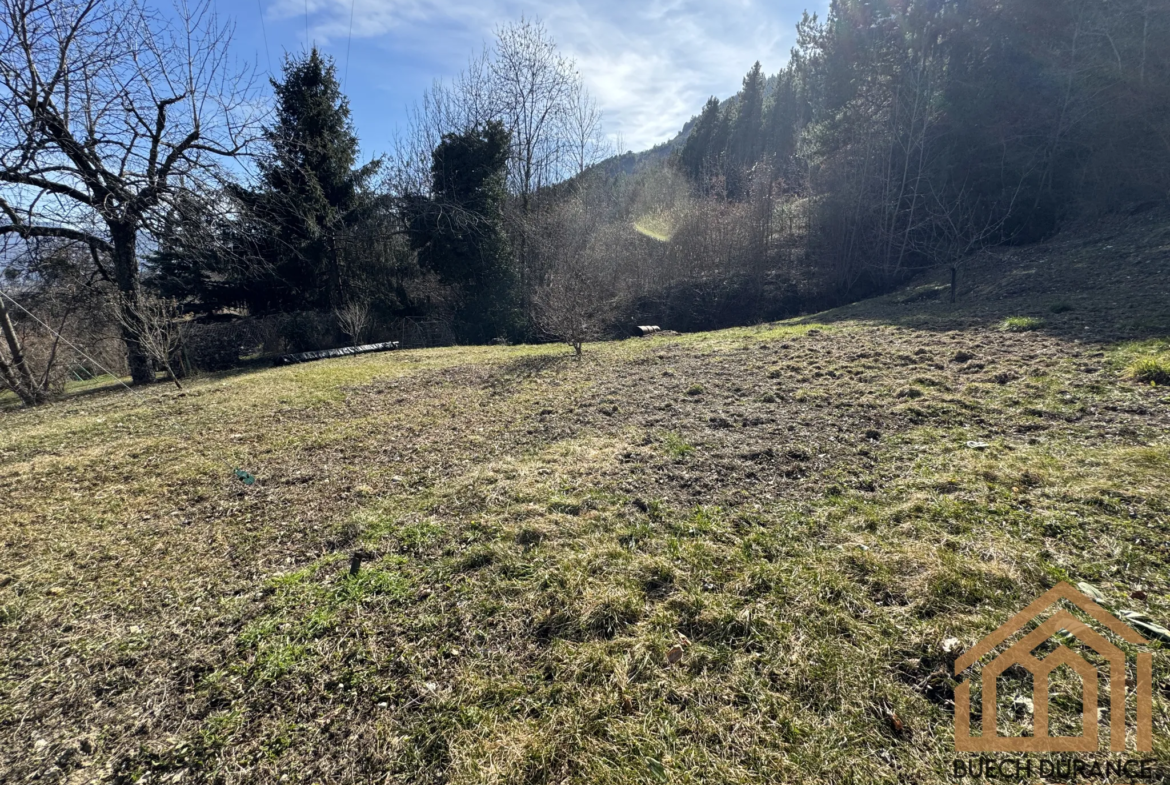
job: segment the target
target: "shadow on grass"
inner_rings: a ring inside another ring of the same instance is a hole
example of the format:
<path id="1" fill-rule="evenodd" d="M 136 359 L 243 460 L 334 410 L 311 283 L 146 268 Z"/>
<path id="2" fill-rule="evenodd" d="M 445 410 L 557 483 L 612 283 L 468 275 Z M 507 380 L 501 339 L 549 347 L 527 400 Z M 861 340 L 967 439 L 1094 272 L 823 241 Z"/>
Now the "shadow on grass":
<path id="1" fill-rule="evenodd" d="M 499 366 L 494 384 L 504 386 L 535 377 L 541 374 L 580 360 L 569 352 L 564 354 L 545 354 L 526 356 L 505 362 Z"/>
<path id="2" fill-rule="evenodd" d="M 88 399 L 93 397 L 119 393 L 130 395 L 152 395 L 160 391 L 176 394 L 184 392 L 175 386 L 174 383 L 160 375 L 154 384 L 143 386 L 130 386 L 129 378 L 119 379 L 107 374 L 80 382 L 68 382 L 63 393 L 50 398 L 48 404 Z M 241 361 L 237 366 L 227 370 L 212 372 L 200 372 L 189 380 L 223 380 L 249 374 L 272 367 L 272 358 L 258 358 Z M 24 408 L 19 398 L 10 391 L 0 391 L 0 412 L 20 410 Z M 180 379 L 186 389 L 188 379 Z"/>
<path id="3" fill-rule="evenodd" d="M 800 320 L 823 323 L 867 321 L 929 331 L 980 329 L 1041 333 L 1067 341 L 1106 343 L 1170 336 L 1170 211 L 1159 210 L 1086 227 L 1031 246 L 993 249 L 965 261 L 960 268 L 956 303 L 950 303 L 949 269 L 938 269 L 925 272 L 895 293 L 844 306 Z"/>

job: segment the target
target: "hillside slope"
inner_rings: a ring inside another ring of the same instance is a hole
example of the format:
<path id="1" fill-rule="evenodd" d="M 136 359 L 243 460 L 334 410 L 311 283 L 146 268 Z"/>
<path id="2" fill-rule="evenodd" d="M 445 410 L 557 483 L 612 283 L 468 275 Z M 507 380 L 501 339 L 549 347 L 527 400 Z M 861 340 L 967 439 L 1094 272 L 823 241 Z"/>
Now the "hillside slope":
<path id="1" fill-rule="evenodd" d="M 1170 211 L 1147 204 L 1133 207 L 1131 216 L 1106 218 L 1094 224 L 1073 227 L 1047 242 L 1012 248 L 996 248 L 971 258 L 960 266 L 958 303 L 949 303 L 949 271 L 940 269 L 921 277 L 903 290 L 888 296 L 870 299 L 834 313 L 834 318 L 870 318 L 914 328 L 987 328 L 1010 316 L 1028 316 L 1043 320 L 1043 332 L 1070 340 L 1102 342 L 1170 335 Z"/>
<path id="2" fill-rule="evenodd" d="M 1109 604 L 1170 622 L 1170 393 L 1126 374 L 1137 357 L 1170 366 L 1165 284 L 1170 222 L 1153 212 L 1032 247 L 992 252 L 964 269 L 962 302 L 952 309 L 930 276 L 896 295 L 781 324 L 589 346 L 579 362 L 559 346 L 455 348 L 376 355 L 196 380 L 185 394 L 153 389 L 148 403 L 116 391 L 78 396 L 38 410 L 0 412 L 0 781 L 315 783 L 953 782 L 951 637 L 968 647 L 1060 579 L 1093 583 Z M 1170 695 L 1165 650 L 1155 642 L 1154 758 L 1170 765 Z M 1055 680 L 1056 729 L 1068 731 L 1075 684 Z M 1043 318 L 1021 333 L 1000 329 L 1007 317 Z M 250 488 L 231 478 L 237 464 L 258 475 Z M 1004 709 L 1027 685 L 1005 681 Z M 348 574 L 352 554 L 364 558 L 357 576 Z M 1012 731 L 1031 721 L 1013 708 Z"/>

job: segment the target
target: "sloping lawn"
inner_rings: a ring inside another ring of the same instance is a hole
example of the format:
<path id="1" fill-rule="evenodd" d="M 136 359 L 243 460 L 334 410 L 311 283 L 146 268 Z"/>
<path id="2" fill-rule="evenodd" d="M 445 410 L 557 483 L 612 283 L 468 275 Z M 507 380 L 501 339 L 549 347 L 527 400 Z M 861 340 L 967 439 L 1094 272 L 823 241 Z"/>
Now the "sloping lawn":
<path id="1" fill-rule="evenodd" d="M 1138 348 L 1079 343 L 1047 332 L 895 327 L 848 317 L 847 311 L 826 320 L 589 346 L 579 362 L 558 346 L 403 351 L 194 381 L 185 393 L 157 387 L 142 401 L 122 391 L 71 398 L 38 410 L 0 412 L 0 770 L 10 782 L 204 782 L 793 783 L 953 781 L 951 636 L 968 647 L 1058 580 L 1091 582 L 1111 604 L 1170 622 L 1170 389 L 1133 380 L 1126 370 Z M 1166 650 L 1155 642 L 1154 758 L 1170 764 Z M 259 477 L 250 488 L 232 478 L 237 465 Z"/>

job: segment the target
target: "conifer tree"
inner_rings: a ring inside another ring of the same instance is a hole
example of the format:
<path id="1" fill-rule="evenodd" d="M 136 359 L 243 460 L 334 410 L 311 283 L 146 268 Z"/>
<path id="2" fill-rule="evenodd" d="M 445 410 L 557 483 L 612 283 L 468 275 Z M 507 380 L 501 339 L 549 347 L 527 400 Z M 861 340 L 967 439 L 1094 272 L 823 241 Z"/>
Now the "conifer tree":
<path id="1" fill-rule="evenodd" d="M 381 165 L 378 159 L 356 168 L 359 146 L 350 116 L 348 102 L 340 89 L 332 60 L 314 48 L 305 56 L 285 58 L 282 81 L 271 80 L 277 101 L 276 122 L 264 135 L 270 149 L 258 160 L 262 186 L 256 191 L 236 190 L 248 218 L 243 239 L 254 248 L 263 265 L 246 287 L 246 298 L 254 310 L 261 311 L 295 307 L 326 308 L 341 305 L 347 296 L 338 235 L 357 220 L 368 201 L 362 190 Z"/>
<path id="2" fill-rule="evenodd" d="M 735 166 L 742 168 L 750 167 L 759 157 L 764 100 L 765 82 L 760 63 L 756 61 L 743 80 L 735 117 L 733 122 L 729 147 L 730 159 Z"/>
<path id="3" fill-rule="evenodd" d="M 713 144 L 720 121 L 720 101 L 712 95 L 705 105 L 682 149 L 679 160 L 682 170 L 697 182 L 703 178 L 706 166 L 711 157 Z"/>
<path id="4" fill-rule="evenodd" d="M 443 282 L 458 288 L 460 299 L 455 328 L 460 339 L 470 343 L 483 343 L 500 337 L 519 338 L 516 282 L 503 221 L 510 136 L 500 121 L 489 121 L 483 126 L 444 135 L 432 154 L 432 183 L 430 199 L 416 199 L 408 207 L 412 244 L 418 252 L 421 265 L 436 272 Z"/>
<path id="5" fill-rule="evenodd" d="M 765 107 L 761 137 L 761 151 L 771 155 L 777 161 L 786 161 L 793 155 L 798 121 L 793 75 L 789 69 L 778 74 L 775 88 Z"/>

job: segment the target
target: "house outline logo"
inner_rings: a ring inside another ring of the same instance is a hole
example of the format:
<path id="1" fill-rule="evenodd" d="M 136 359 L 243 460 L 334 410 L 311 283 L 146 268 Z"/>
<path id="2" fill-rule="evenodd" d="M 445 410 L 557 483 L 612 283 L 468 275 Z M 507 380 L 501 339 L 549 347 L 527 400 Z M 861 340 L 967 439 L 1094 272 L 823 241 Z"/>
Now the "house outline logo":
<path id="1" fill-rule="evenodd" d="M 972 737 L 970 708 L 971 678 L 961 682 L 955 689 L 955 742 L 957 752 L 1096 752 L 1098 748 L 1098 669 L 1064 644 L 1041 660 L 1030 652 L 1061 629 L 1103 657 L 1108 662 L 1110 752 L 1126 752 L 1126 672 L 1124 652 L 1067 610 L 1059 609 L 1028 634 L 984 665 L 978 676 L 982 684 L 982 735 Z M 962 654 L 954 664 L 956 677 L 1063 599 L 1128 643 L 1139 645 L 1148 643 L 1136 631 L 1069 584 L 1062 581 Z M 1033 735 L 1029 737 L 1000 736 L 997 725 L 996 678 L 1014 664 L 1033 674 Z M 1082 685 L 1082 732 L 1080 736 L 1049 736 L 1049 674 L 1066 664 L 1080 677 Z M 1152 654 L 1140 651 L 1136 658 L 1136 751 L 1152 752 Z"/>

